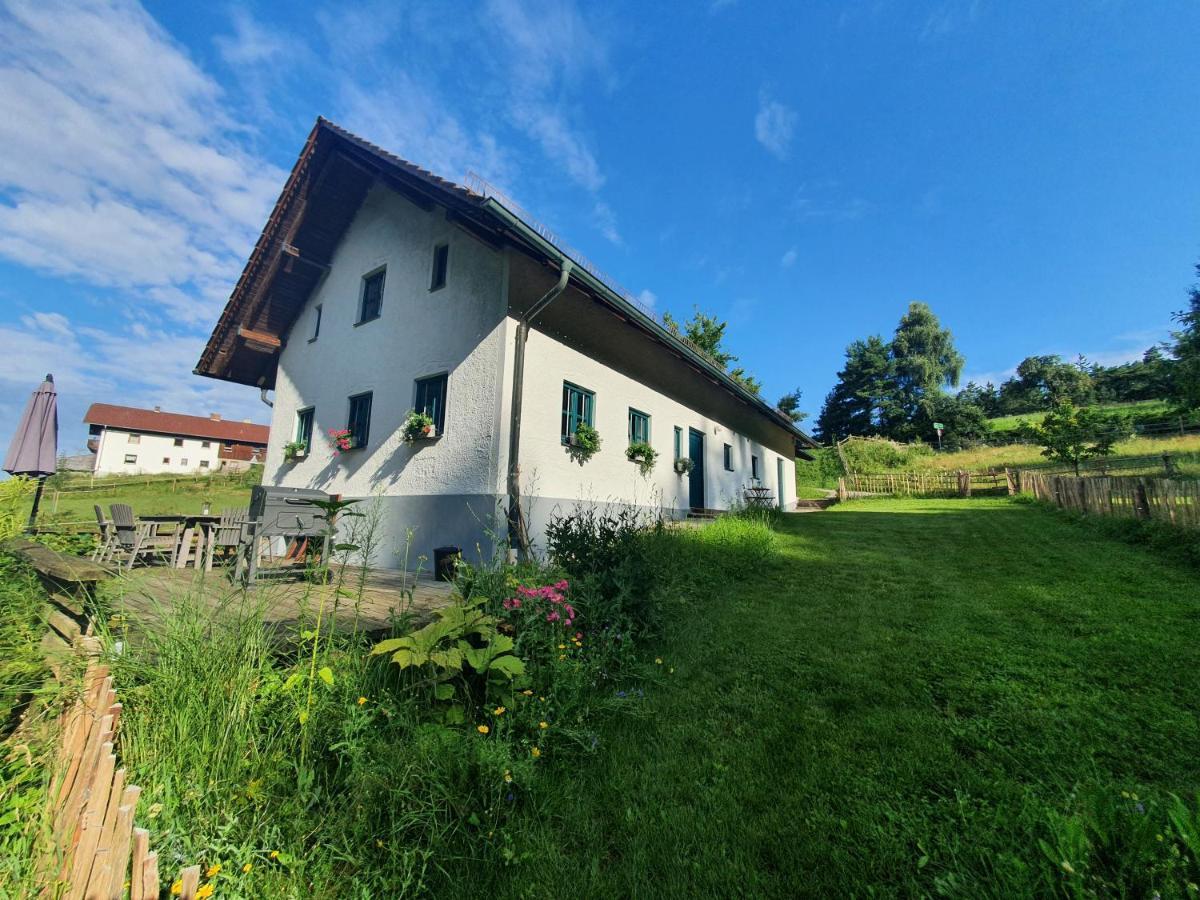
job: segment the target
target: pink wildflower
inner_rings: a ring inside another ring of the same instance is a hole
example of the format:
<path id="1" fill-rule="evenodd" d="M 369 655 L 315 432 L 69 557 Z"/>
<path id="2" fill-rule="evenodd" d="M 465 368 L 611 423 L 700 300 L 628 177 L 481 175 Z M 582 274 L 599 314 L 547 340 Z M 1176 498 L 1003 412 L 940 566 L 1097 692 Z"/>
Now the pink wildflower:
<path id="1" fill-rule="evenodd" d="M 568 582 L 565 580 L 561 580 L 555 584 L 554 588 L 559 591 L 564 591 L 568 589 Z"/>
<path id="2" fill-rule="evenodd" d="M 547 615 L 547 622 L 554 622 L 560 620 L 560 615 L 556 610 Z"/>

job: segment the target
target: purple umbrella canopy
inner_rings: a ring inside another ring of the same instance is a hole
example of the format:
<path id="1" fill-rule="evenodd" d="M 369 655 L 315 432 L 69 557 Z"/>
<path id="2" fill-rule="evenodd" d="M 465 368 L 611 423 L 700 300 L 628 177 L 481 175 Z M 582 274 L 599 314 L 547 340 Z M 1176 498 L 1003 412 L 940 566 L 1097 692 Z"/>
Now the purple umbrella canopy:
<path id="1" fill-rule="evenodd" d="M 52 475 L 56 472 L 58 427 L 57 414 L 57 395 L 52 375 L 48 374 L 45 380 L 30 397 L 10 446 L 2 468 L 10 474 L 43 477 Z"/>

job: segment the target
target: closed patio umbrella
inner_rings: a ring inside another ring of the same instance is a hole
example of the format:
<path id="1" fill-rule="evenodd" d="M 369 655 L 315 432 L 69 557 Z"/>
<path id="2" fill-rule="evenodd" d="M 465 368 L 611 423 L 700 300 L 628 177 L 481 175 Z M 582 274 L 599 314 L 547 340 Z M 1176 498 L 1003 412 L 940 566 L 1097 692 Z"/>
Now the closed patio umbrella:
<path id="1" fill-rule="evenodd" d="M 33 394 L 27 404 L 4 461 L 3 469 L 12 475 L 21 475 L 39 478 L 28 526 L 29 531 L 33 529 L 42 493 L 45 477 L 55 474 L 57 463 L 57 396 L 52 374 L 47 374 L 45 380 Z"/>

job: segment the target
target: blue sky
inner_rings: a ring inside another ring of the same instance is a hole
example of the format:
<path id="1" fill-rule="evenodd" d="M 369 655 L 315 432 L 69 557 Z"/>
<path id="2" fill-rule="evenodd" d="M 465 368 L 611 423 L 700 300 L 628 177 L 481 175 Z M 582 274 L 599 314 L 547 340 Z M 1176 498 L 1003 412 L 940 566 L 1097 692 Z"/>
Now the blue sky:
<path id="1" fill-rule="evenodd" d="M 798 4 L 724 0 L 683 4 L 534 2 L 327 4 L 42 3 L 8 3 L 0 16 L 0 440 L 7 440 L 28 392 L 51 370 L 62 392 L 62 448 L 83 445 L 82 411 L 94 400 L 265 419 L 255 391 L 194 377 L 192 367 L 314 119 L 319 113 L 450 179 L 474 172 L 506 191 L 634 295 L 683 317 L 696 305 L 729 320 L 728 344 L 773 398 L 798 385 L 814 415 L 852 339 L 890 333 L 910 300 L 927 301 L 956 336 L 969 377 L 1001 379 L 1026 355 L 1045 352 L 1121 362 L 1164 337 L 1200 257 L 1200 69 L 1195 56 L 1199 3 L 920 0 Z"/>

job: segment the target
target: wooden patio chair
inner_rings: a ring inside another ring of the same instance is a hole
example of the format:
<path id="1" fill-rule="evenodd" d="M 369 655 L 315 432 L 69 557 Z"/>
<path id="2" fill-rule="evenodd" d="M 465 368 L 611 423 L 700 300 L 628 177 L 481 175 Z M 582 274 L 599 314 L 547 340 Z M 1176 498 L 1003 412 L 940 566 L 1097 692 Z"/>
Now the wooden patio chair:
<path id="1" fill-rule="evenodd" d="M 103 563 L 107 561 L 112 553 L 115 536 L 112 522 L 105 518 L 102 508 L 99 504 L 95 504 L 94 508 L 98 529 L 98 538 L 96 546 L 90 557 L 95 562 Z"/>
<path id="2" fill-rule="evenodd" d="M 249 515 L 248 507 L 222 509 L 221 518 L 214 532 L 205 564 L 206 569 L 211 570 L 216 555 L 219 550 L 231 550 L 235 556 L 241 547 L 243 542 Z"/>
<path id="3" fill-rule="evenodd" d="M 158 531 L 159 523 L 136 520 L 130 505 L 113 503 L 110 507 L 114 537 L 111 559 L 120 556 L 127 569 L 132 569 L 136 561 L 141 558 L 166 557 L 173 565 L 179 536 L 175 533 L 163 534 Z"/>

